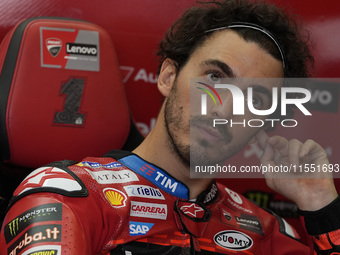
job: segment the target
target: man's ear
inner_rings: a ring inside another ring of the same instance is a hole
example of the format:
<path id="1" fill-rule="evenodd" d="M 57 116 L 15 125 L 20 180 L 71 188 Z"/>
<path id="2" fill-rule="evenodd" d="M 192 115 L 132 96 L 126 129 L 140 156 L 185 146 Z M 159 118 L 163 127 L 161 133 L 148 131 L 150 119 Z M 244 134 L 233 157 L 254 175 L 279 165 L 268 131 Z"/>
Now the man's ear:
<path id="1" fill-rule="evenodd" d="M 174 61 L 168 58 L 163 61 L 158 78 L 158 88 L 161 93 L 164 97 L 168 97 L 174 82 L 176 78 L 177 70 L 176 66 Z"/>

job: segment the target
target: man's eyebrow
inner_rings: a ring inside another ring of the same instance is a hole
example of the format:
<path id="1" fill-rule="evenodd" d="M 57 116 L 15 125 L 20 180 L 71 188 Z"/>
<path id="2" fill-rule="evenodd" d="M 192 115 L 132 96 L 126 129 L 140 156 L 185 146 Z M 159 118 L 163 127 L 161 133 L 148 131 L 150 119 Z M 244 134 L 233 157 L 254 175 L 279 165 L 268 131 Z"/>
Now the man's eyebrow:
<path id="1" fill-rule="evenodd" d="M 235 78 L 235 75 L 233 71 L 230 67 L 230 66 L 223 62 L 219 60 L 213 59 L 208 59 L 201 63 L 201 65 L 210 66 L 215 66 L 221 69 L 227 76 L 231 78 Z"/>
<path id="2" fill-rule="evenodd" d="M 253 90 L 259 93 L 265 94 L 267 96 L 271 99 L 272 99 L 272 91 L 271 91 L 266 87 L 259 85 L 256 84 L 249 86 L 254 89 Z"/>

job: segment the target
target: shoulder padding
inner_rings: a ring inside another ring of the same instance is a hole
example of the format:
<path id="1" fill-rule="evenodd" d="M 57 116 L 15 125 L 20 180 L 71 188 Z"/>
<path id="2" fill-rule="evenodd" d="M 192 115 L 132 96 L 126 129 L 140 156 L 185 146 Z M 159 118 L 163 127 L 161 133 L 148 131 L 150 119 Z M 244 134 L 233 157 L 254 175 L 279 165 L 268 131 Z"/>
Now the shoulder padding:
<path id="1" fill-rule="evenodd" d="M 37 169 L 32 172 L 26 177 L 15 191 L 13 195 L 14 195 L 13 202 L 27 195 L 40 192 L 50 192 L 59 194 L 70 197 L 83 197 L 88 195 L 88 190 L 78 176 L 67 167 L 71 165 L 76 162 L 70 161 L 61 161 L 59 162 L 55 162 L 45 166 Z"/>

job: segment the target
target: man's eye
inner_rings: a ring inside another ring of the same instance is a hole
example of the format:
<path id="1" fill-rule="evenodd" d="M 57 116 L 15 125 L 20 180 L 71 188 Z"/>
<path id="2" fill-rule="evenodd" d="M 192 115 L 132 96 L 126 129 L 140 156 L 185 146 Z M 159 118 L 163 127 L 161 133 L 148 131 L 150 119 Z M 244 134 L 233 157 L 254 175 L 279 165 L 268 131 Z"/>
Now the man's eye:
<path id="1" fill-rule="evenodd" d="M 252 98 L 252 104 L 255 109 L 260 110 L 263 108 L 263 103 L 261 98 L 255 96 L 255 97 Z M 248 97 L 245 98 L 246 104 L 248 101 Z"/>
<path id="2" fill-rule="evenodd" d="M 222 78 L 220 74 L 215 72 L 210 72 L 212 73 L 208 73 L 207 76 L 208 80 L 209 80 L 214 83 L 219 83 L 221 82 L 221 78 Z"/>

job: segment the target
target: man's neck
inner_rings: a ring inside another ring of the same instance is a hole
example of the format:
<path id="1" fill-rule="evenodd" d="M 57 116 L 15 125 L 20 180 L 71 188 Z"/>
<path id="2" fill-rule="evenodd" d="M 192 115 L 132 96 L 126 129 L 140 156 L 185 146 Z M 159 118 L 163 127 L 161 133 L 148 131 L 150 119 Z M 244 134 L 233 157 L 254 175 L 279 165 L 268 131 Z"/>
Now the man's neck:
<path id="1" fill-rule="evenodd" d="M 171 147 L 169 140 L 168 135 L 163 124 L 165 120 L 160 116 L 157 121 L 153 129 L 150 133 L 145 139 L 133 152 L 145 160 L 150 162 L 165 170 L 166 171 L 178 180 L 182 182 L 189 188 L 190 192 L 190 199 L 195 199 L 202 191 L 206 190 L 213 180 L 204 178 L 205 179 L 190 178 L 190 171 L 189 167 L 185 165 L 179 157 Z"/>

